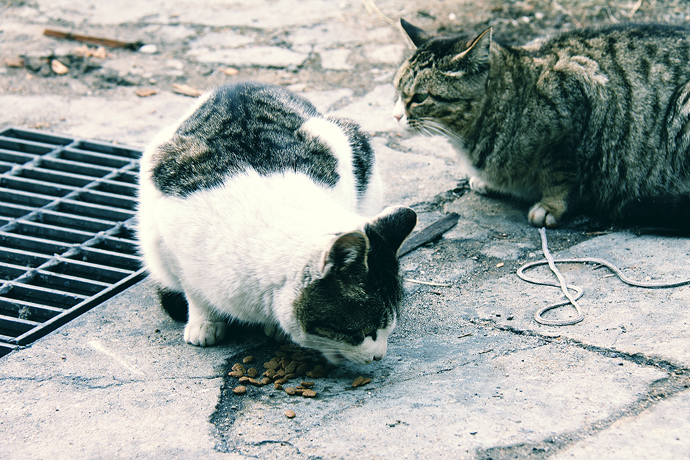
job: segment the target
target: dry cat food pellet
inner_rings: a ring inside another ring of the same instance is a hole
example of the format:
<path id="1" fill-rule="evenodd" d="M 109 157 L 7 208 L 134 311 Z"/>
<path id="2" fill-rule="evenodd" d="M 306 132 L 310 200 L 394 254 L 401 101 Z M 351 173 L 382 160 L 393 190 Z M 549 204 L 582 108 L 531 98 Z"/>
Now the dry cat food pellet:
<path id="1" fill-rule="evenodd" d="M 286 365 L 284 369 L 285 369 L 286 374 L 290 374 L 295 372 L 298 366 L 298 365 L 302 364 L 297 361 L 292 361 Z"/>
<path id="2" fill-rule="evenodd" d="M 371 378 L 366 378 L 362 376 L 358 376 L 360 377 L 355 378 L 351 386 L 354 388 L 365 385 L 371 382 Z"/>
<path id="3" fill-rule="evenodd" d="M 300 365 L 299 365 L 296 370 L 295 373 L 300 376 L 304 376 L 310 369 L 308 364 L 304 363 Z"/>
<path id="4" fill-rule="evenodd" d="M 275 370 L 279 368 L 280 367 L 280 363 L 278 361 L 274 361 L 272 360 L 265 363 L 264 362 L 264 367 L 267 369 L 271 369 Z"/>
<path id="5" fill-rule="evenodd" d="M 304 361 L 310 358 L 310 357 L 311 356 L 301 352 L 297 352 L 293 354 L 292 354 L 291 358 L 294 360 L 299 361 Z"/>
<path id="6" fill-rule="evenodd" d="M 242 372 L 244 375 L 246 372 L 246 367 L 239 363 L 237 363 L 233 365 L 232 370 Z"/>
<path id="7" fill-rule="evenodd" d="M 316 364 L 313 369 L 313 370 L 307 372 L 305 375 L 310 378 L 322 378 L 326 376 L 328 372 L 327 368 L 325 366 Z"/>
<path id="8" fill-rule="evenodd" d="M 259 387 L 272 383 L 275 390 L 282 391 L 291 396 L 300 396 L 310 398 L 317 398 L 317 392 L 312 387 L 316 385 L 315 379 L 326 377 L 330 370 L 334 368 L 330 365 L 325 365 L 319 356 L 307 350 L 302 350 L 292 345 L 288 345 L 275 352 L 275 356 L 263 364 L 265 370 L 263 372 L 254 367 L 246 368 L 245 365 L 257 361 L 255 356 L 247 356 L 242 359 L 242 363 L 237 363 L 232 366 L 232 371 L 227 374 L 237 379 L 241 385 L 232 390 L 236 394 L 245 394 L 248 389 L 244 386 L 249 384 Z M 285 386 L 289 381 L 305 376 L 313 380 L 303 380 L 300 385 Z M 369 380 L 362 380 L 358 385 L 366 384 Z"/>
<path id="9" fill-rule="evenodd" d="M 296 413 L 292 410 L 286 410 L 284 414 L 286 417 L 291 419 L 295 417 L 296 415 Z"/>

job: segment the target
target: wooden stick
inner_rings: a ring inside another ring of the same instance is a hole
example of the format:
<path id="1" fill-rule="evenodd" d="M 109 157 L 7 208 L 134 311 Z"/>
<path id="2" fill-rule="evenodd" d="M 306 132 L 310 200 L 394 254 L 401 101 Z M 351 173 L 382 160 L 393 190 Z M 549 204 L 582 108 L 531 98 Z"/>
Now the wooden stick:
<path id="1" fill-rule="evenodd" d="M 43 34 L 50 37 L 71 40 L 116 48 L 123 48 L 137 51 L 144 44 L 140 41 L 134 42 L 127 42 L 111 39 L 99 37 L 77 34 L 70 32 L 66 32 L 50 29 L 45 29 Z"/>
<path id="2" fill-rule="evenodd" d="M 452 212 L 433 223 L 419 232 L 409 237 L 402 245 L 398 252 L 398 256 L 401 257 L 413 251 L 419 247 L 436 239 L 456 225 L 459 219 L 459 214 Z"/>

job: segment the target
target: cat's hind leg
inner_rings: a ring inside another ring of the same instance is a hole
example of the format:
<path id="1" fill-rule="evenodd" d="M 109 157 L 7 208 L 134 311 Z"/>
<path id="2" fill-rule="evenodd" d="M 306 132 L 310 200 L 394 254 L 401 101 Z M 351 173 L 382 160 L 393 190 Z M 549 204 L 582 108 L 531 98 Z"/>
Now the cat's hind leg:
<path id="1" fill-rule="evenodd" d="M 188 306 L 188 321 L 184 330 L 184 339 L 187 343 L 198 346 L 211 346 L 220 342 L 225 336 L 227 328 L 227 322 L 202 300 L 187 292 L 186 295 Z"/>

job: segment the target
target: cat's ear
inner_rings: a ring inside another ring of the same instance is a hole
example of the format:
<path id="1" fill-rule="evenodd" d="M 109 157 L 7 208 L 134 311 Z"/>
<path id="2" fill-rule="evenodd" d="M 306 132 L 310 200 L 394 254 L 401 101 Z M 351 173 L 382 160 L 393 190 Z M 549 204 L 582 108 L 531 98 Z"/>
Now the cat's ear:
<path id="1" fill-rule="evenodd" d="M 402 27 L 414 45 L 417 48 L 432 38 L 432 37 L 423 30 L 413 25 L 401 18 L 400 21 Z"/>
<path id="2" fill-rule="evenodd" d="M 416 225 L 417 221 L 417 215 L 412 209 L 401 206 L 387 208 L 365 227 L 366 230 L 373 230 L 383 238 L 391 249 L 395 252 L 399 249 L 404 240 L 408 237 Z"/>
<path id="3" fill-rule="evenodd" d="M 343 273 L 348 273 L 353 275 L 366 273 L 367 269 L 367 256 L 369 247 L 369 243 L 365 234 L 360 231 L 354 231 L 342 235 L 337 238 L 325 255 L 323 271 L 324 274 L 333 270 Z"/>
<path id="4" fill-rule="evenodd" d="M 450 71 L 469 73 L 473 74 L 482 72 L 488 70 L 490 59 L 490 51 L 492 32 L 490 27 L 474 39 L 468 47 L 463 46 L 450 61 Z"/>

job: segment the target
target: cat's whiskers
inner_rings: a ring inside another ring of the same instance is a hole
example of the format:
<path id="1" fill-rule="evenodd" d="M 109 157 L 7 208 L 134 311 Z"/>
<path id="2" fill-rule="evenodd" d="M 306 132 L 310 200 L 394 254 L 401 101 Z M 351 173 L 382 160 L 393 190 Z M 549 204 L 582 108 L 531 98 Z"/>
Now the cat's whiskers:
<path id="1" fill-rule="evenodd" d="M 311 335 L 308 340 L 309 343 L 302 344 L 309 347 L 319 351 L 330 361 L 337 362 L 346 359 L 359 364 L 366 364 L 372 361 L 373 356 L 365 356 L 362 352 L 362 350 L 358 350 L 359 346 L 348 345 L 344 343 L 336 343 L 328 339 Z"/>
<path id="2" fill-rule="evenodd" d="M 459 135 L 449 128 L 431 117 L 420 117 L 408 122 L 411 128 L 426 135 L 432 136 L 439 135 L 446 136 L 452 142 L 457 145 L 463 145 L 462 139 Z"/>

